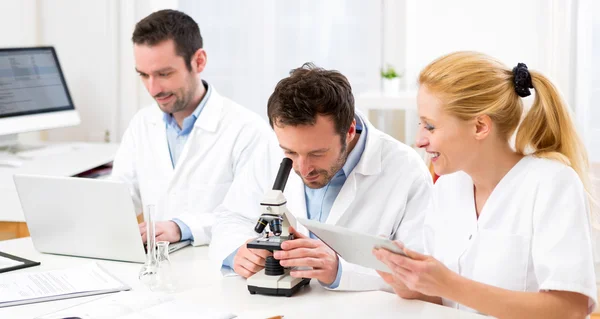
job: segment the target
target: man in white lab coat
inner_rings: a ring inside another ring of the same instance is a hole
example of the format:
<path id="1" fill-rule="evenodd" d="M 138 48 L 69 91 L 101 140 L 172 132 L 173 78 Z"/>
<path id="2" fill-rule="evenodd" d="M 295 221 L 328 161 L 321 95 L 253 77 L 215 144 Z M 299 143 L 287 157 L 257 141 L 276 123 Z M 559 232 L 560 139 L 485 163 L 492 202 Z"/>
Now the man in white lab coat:
<path id="1" fill-rule="evenodd" d="M 122 143 L 114 161 L 112 177 L 129 183 L 138 214 L 148 205 L 156 205 L 156 239 L 176 242 L 183 240 L 192 240 L 195 245 L 209 244 L 214 217 L 213 211 L 221 203 L 231 184 L 240 174 L 254 153 L 264 153 L 270 142 L 274 142 L 275 138 L 266 122 L 250 111 L 220 95 L 208 82 L 201 80 L 200 76 L 206 65 L 207 59 L 198 25 L 192 18 L 181 12 L 173 10 L 161 10 L 153 13 L 137 23 L 132 37 L 136 70 L 149 93 L 157 103 L 139 111 L 132 120 L 122 139 Z M 139 231 L 146 242 L 145 229 L 142 223 Z"/>
<path id="2" fill-rule="evenodd" d="M 268 116 L 285 156 L 292 159 L 295 173 L 291 173 L 284 192 L 290 212 L 296 216 L 336 225 L 375 235 L 380 235 L 399 240 L 416 250 L 422 251 L 422 227 L 426 209 L 429 205 L 432 179 L 423 161 L 414 150 L 373 127 L 364 115 L 354 112 L 354 100 L 349 82 L 342 74 L 306 64 L 278 83 L 268 103 Z M 233 272 L 248 278 L 263 268 L 269 251 L 246 248 L 246 242 L 257 235 L 252 231 L 260 213 L 257 204 L 274 179 L 278 167 L 274 167 L 268 180 L 255 173 L 245 177 L 244 185 L 234 185 L 221 207 L 213 229 L 213 240 L 210 247 L 211 258 L 224 273 Z M 312 270 L 293 270 L 291 276 L 316 279 L 325 287 L 344 290 L 374 290 L 388 287 L 377 275 L 375 271 L 345 262 L 323 243 L 311 236 L 303 226 L 297 225 L 296 239 L 282 243 L 282 251 L 273 252 L 283 267 L 312 267 Z M 252 189 L 251 185 L 260 185 Z"/>

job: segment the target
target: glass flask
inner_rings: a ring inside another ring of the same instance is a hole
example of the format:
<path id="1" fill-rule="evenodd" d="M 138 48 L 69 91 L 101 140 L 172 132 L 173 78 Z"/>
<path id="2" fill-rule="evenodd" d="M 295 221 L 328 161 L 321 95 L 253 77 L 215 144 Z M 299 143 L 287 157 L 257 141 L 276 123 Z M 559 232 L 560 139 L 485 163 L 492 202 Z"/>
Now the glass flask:
<path id="1" fill-rule="evenodd" d="M 155 205 L 147 205 L 143 212 L 144 216 L 144 220 L 146 223 L 146 233 L 147 239 L 146 260 L 139 273 L 139 279 L 143 285 L 152 290 L 157 286 L 158 280 L 158 276 L 157 272 L 158 266 L 156 250 L 155 227 L 156 209 Z"/>
<path id="2" fill-rule="evenodd" d="M 175 292 L 175 284 L 173 278 L 173 271 L 169 256 L 169 241 L 158 241 L 157 244 L 157 273 L 158 273 L 156 286 L 152 289 L 156 291 L 167 292 Z"/>

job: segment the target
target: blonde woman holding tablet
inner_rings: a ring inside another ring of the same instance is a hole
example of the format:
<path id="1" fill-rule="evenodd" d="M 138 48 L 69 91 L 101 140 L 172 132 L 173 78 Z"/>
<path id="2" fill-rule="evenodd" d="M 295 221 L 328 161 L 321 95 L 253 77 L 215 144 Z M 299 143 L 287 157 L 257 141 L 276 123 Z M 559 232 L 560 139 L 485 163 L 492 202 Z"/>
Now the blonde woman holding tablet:
<path id="1" fill-rule="evenodd" d="M 431 155 L 435 173 L 441 176 L 436 184 L 432 207 L 424 225 L 425 255 L 406 249 L 408 258 L 384 249 L 375 249 L 373 253 L 393 270 L 393 274 L 379 273 L 402 298 L 421 299 L 500 318 L 584 318 L 595 308 L 597 297 L 590 230 L 590 188 L 586 150 L 578 137 L 567 107 L 554 86 L 547 78 L 520 63 L 511 70 L 493 58 L 476 52 L 456 52 L 440 58 L 429 65 L 421 72 L 419 79 L 418 109 L 420 118 L 418 145 Z M 535 100 L 531 109 L 524 113 L 522 99 L 530 94 L 535 91 Z M 515 148 L 508 141 L 516 130 Z"/>

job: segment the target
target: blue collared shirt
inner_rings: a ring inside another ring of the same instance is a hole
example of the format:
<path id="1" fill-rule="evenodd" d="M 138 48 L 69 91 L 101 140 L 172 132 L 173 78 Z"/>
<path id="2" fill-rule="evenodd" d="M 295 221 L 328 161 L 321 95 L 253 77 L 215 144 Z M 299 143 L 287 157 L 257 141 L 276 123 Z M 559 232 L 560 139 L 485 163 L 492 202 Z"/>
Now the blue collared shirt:
<path id="1" fill-rule="evenodd" d="M 345 163 L 342 168 L 334 176 L 327 185 L 319 189 L 312 189 L 305 185 L 305 196 L 308 218 L 312 220 L 316 220 L 320 222 L 325 222 L 329 215 L 333 204 L 351 171 L 353 170 L 360 160 L 365 148 L 367 132 L 366 127 L 359 116 L 355 114 L 356 124 L 356 131 L 362 131 L 353 150 L 349 153 Z M 341 279 L 342 267 L 341 262 L 338 265 L 338 272 L 335 281 L 327 287 L 334 289 L 338 287 Z M 311 232 L 310 238 L 316 238 Z"/>
<path id="2" fill-rule="evenodd" d="M 196 121 L 210 97 L 212 91 L 212 87 L 208 83 L 203 80 L 202 83 L 206 89 L 206 93 L 192 114 L 187 117 L 183 121 L 181 129 L 171 113 L 164 113 L 163 118 L 166 125 L 166 134 L 172 165 L 174 169 L 177 164 L 188 137 L 194 126 Z M 190 228 L 179 219 L 176 218 L 172 220 L 179 226 L 181 233 L 181 240 L 193 240 L 193 235 Z"/>
<path id="3" fill-rule="evenodd" d="M 311 189 L 305 185 L 305 196 L 308 218 L 312 220 L 317 220 L 320 222 L 325 222 L 330 212 L 332 206 L 343 185 L 351 171 L 353 170 L 360 160 L 364 151 L 366 143 L 367 129 L 359 115 L 355 115 L 357 131 L 362 131 L 354 148 L 348 156 L 344 165 L 334 176 L 327 185 L 319 189 Z M 335 281 L 327 287 L 334 289 L 338 287 L 341 279 L 342 268 L 341 263 L 338 263 L 338 272 Z M 223 261 L 223 267 L 232 269 L 233 264 L 233 260 L 238 251 L 236 250 Z M 310 238 L 316 238 L 311 232 Z"/>

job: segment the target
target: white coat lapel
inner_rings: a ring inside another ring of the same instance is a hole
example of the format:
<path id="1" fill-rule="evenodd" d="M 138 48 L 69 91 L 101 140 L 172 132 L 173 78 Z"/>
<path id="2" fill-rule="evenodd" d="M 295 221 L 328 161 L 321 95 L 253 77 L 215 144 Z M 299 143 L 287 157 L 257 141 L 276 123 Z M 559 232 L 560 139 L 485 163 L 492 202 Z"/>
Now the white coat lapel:
<path id="1" fill-rule="evenodd" d="M 169 188 L 175 183 L 181 173 L 183 165 L 181 164 L 189 161 L 187 158 L 191 156 L 196 157 L 199 155 L 193 153 L 199 151 L 197 148 L 198 139 L 202 139 L 202 135 L 206 132 L 216 132 L 221 120 L 221 115 L 223 108 L 223 100 L 213 87 L 210 96 L 194 125 L 194 127 L 183 148 L 178 162 L 181 165 L 177 165 L 174 170 L 173 177 L 170 181 Z M 205 149 L 201 147 L 200 149 Z"/>
<path id="2" fill-rule="evenodd" d="M 167 140 L 166 131 L 166 125 L 163 119 L 163 113 L 158 110 L 152 114 L 152 119 L 149 126 L 149 138 L 148 142 L 151 146 L 153 158 L 156 162 L 158 167 L 164 176 L 171 180 L 173 175 L 173 167 L 170 155 L 170 152 Z"/>
<path id="3" fill-rule="evenodd" d="M 371 175 L 379 175 L 382 170 L 382 152 L 381 133 L 368 121 L 366 117 L 359 112 L 357 112 L 367 129 L 367 135 L 365 144 L 365 148 L 361 157 L 355 168 L 351 171 L 334 202 L 329 215 L 326 221 L 327 224 L 336 224 L 356 199 L 360 180 L 356 179 L 363 179 Z M 363 198 L 362 200 L 367 200 Z"/>
<path id="4" fill-rule="evenodd" d="M 357 190 L 356 175 L 354 169 L 350 174 L 346 180 L 334 202 L 331 208 L 330 213 L 327 218 L 326 223 L 335 225 L 340 218 L 347 210 L 356 197 Z"/>
<path id="5" fill-rule="evenodd" d="M 307 215 L 306 203 L 305 199 L 304 184 L 302 180 L 296 173 L 292 171 L 288 179 L 287 185 L 284 191 L 287 201 L 287 207 L 290 212 L 297 218 L 308 218 Z M 309 232 L 305 227 L 298 223 L 296 226 L 299 232 L 308 236 Z"/>

